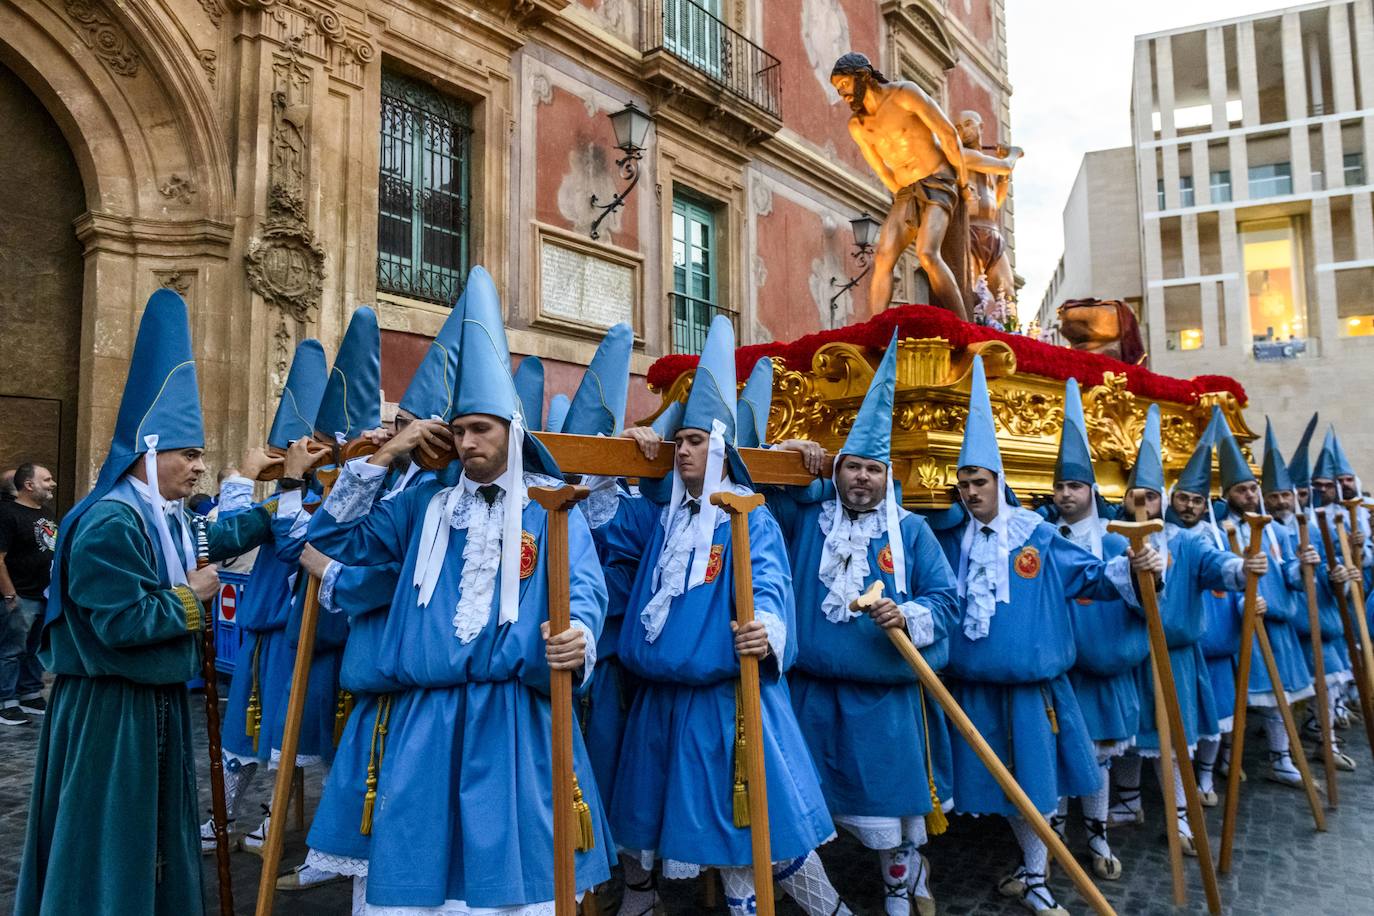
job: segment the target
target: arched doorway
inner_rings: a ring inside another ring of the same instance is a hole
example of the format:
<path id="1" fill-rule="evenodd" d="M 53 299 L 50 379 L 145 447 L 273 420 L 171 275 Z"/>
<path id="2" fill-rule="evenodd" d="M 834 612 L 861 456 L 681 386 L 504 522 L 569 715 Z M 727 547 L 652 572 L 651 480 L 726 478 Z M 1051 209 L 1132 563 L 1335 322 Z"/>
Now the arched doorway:
<path id="1" fill-rule="evenodd" d="M 86 209 L 86 194 L 75 158 L 60 129 L 41 102 L 13 72 L 0 63 L 0 124 L 5 125 L 5 141 L 0 147 L 0 279 L 0 326 L 6 330 L 0 349 L 0 469 L 31 461 L 47 465 L 58 479 L 58 508 L 69 508 L 75 495 L 79 370 L 83 292 L 83 258 L 73 223 Z"/>

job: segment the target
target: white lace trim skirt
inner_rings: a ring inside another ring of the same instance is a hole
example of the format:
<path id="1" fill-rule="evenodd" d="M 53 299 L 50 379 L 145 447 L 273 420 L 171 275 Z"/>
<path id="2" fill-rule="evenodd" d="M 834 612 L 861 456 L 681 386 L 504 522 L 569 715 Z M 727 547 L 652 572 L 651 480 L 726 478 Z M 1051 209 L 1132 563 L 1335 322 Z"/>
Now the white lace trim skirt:
<path id="1" fill-rule="evenodd" d="M 436 907 L 380 906 L 369 905 L 366 901 L 367 877 L 357 875 L 353 882 L 352 916 L 554 916 L 555 906 L 552 901 L 503 907 L 471 907 L 459 900 L 448 900 Z"/>
<path id="2" fill-rule="evenodd" d="M 714 868 L 718 869 L 738 867 L 684 862 L 671 859 L 660 859 L 654 850 L 640 850 L 620 847 L 619 852 L 638 861 L 641 867 L 646 871 L 652 872 L 656 864 L 660 866 L 662 878 L 676 880 L 698 877 L 705 869 Z M 825 845 L 835 839 L 837 835 L 832 832 L 820 845 Z M 775 865 L 784 864 L 780 862 L 774 862 Z"/>
<path id="3" fill-rule="evenodd" d="M 1248 705 L 1254 707 L 1277 708 L 1278 702 L 1275 692 L 1255 692 L 1248 692 Z M 1310 684 L 1297 691 L 1287 693 L 1287 700 L 1290 705 L 1299 701 L 1315 696 L 1315 686 Z"/>

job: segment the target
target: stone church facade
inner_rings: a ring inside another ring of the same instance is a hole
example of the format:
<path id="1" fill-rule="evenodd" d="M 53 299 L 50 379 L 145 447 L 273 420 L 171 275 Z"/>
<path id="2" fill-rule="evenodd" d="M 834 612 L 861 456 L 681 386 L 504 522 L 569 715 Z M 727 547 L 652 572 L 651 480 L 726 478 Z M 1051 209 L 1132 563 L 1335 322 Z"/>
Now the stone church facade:
<path id="1" fill-rule="evenodd" d="M 881 219 L 889 199 L 848 137 L 845 107 L 826 79 L 836 57 L 851 49 L 865 52 L 889 77 L 915 80 L 953 113 L 969 107 L 983 114 L 986 143 L 1008 142 L 1009 96 L 1001 0 L 20 0 L 0 0 L 0 327 L 6 328 L 0 385 L 0 466 L 36 458 L 57 468 L 64 506 L 85 490 L 108 444 L 140 309 L 155 288 L 173 288 L 189 301 L 212 466 L 263 439 L 296 341 L 314 335 L 332 351 L 357 305 L 376 306 L 383 326 L 383 394 L 395 401 L 474 263 L 487 266 L 502 293 L 513 352 L 545 360 L 548 392 L 571 391 L 605 327 L 622 319 L 636 328 L 635 372 L 665 353 L 693 349 L 712 314 L 730 315 L 743 342 L 791 338 L 869 315 L 862 285 L 830 305 L 838 284 L 857 272 L 849 221 L 865 211 Z M 654 117 L 635 190 L 590 238 L 596 207 L 624 186 L 610 115 L 630 102 Z M 898 299 L 922 296 L 914 259 L 902 266 Z"/>

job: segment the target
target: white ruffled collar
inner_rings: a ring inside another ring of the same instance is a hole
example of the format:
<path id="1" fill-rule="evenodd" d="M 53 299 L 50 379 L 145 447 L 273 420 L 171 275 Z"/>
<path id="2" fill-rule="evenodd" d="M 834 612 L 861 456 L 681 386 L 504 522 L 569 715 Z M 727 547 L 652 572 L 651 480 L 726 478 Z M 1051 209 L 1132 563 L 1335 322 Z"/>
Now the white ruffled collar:
<path id="1" fill-rule="evenodd" d="M 827 592 L 822 601 L 821 611 L 831 623 L 842 623 L 859 616 L 859 612 L 851 611 L 849 605 L 862 592 L 869 575 L 868 549 L 871 541 L 887 531 L 886 513 L 877 509 L 852 514 L 841 507 L 838 500 L 826 500 L 821 507 L 819 524 L 825 536 L 822 546 L 818 575 Z"/>

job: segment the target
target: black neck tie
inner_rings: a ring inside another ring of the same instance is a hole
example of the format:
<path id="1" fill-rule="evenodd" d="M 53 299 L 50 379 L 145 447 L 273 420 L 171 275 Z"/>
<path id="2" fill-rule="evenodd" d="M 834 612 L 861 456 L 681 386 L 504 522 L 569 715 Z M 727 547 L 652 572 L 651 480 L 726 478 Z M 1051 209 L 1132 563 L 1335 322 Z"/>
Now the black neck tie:
<path id="1" fill-rule="evenodd" d="M 994 529 L 990 526 L 984 525 L 981 529 L 982 534 L 989 536 L 991 536 L 995 533 Z"/>
<path id="2" fill-rule="evenodd" d="M 688 498 L 685 504 L 688 513 L 692 516 L 698 515 L 701 509 L 701 504 L 699 499 Z"/>
<path id="3" fill-rule="evenodd" d="M 1061 525 L 1059 531 L 1062 536 L 1066 538 L 1071 538 L 1071 530 L 1070 526 L 1066 525 Z"/>
<path id="4" fill-rule="evenodd" d="M 499 485 L 495 484 L 487 484 L 477 488 L 477 492 L 486 502 L 488 506 L 492 506 L 503 491 Z"/>

